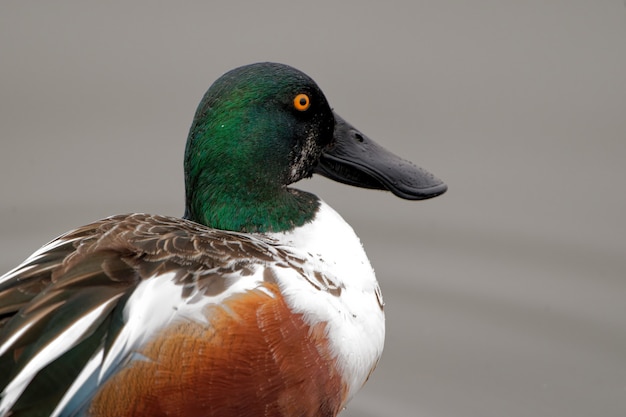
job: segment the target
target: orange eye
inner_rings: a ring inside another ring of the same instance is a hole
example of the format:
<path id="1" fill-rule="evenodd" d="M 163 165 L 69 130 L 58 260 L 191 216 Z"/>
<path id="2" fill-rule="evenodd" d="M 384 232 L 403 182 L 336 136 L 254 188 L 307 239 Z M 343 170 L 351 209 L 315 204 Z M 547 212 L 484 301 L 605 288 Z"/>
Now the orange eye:
<path id="1" fill-rule="evenodd" d="M 308 95 L 303 93 L 300 93 L 294 98 L 293 102 L 294 108 L 300 111 L 305 111 L 309 108 L 311 104 L 310 99 Z"/>

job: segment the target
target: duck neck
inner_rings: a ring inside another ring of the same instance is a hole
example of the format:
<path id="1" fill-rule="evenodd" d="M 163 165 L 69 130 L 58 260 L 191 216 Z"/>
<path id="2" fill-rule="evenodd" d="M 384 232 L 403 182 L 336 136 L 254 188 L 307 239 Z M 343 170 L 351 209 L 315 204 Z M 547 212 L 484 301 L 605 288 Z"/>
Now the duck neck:
<path id="1" fill-rule="evenodd" d="M 212 228 L 252 233 L 283 232 L 303 225 L 312 220 L 319 207 L 319 200 L 315 195 L 299 190 L 283 186 L 278 189 L 269 191 L 261 191 L 253 186 L 259 184 L 249 184 L 233 183 L 214 176 L 207 178 L 203 178 L 195 184 L 187 187 L 185 218 Z"/>

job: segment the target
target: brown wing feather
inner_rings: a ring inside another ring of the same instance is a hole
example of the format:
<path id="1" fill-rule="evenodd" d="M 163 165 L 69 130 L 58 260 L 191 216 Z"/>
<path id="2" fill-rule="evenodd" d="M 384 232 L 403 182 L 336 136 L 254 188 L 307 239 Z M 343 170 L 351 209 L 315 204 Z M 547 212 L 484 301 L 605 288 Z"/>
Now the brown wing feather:
<path id="1" fill-rule="evenodd" d="M 185 270 L 180 279 L 181 283 L 204 271 L 219 272 L 232 272 L 238 269 L 245 271 L 246 263 L 275 262 L 277 257 L 290 264 L 288 257 L 285 252 L 273 246 L 271 241 L 250 237 L 244 234 L 213 229 L 179 218 L 141 214 L 131 214 L 110 217 L 82 227 L 63 235 L 46 245 L 52 249 L 42 251 L 37 257 L 28 259 L 17 268 L 0 278 L 0 321 L 0 327 L 13 315 L 48 287 L 67 288 L 97 285 L 115 285 L 125 288 L 136 285 L 139 281 L 154 275 L 181 268 Z"/>
<path id="2" fill-rule="evenodd" d="M 223 275 L 234 272 L 245 275 L 251 272 L 253 264 L 264 264 L 277 261 L 281 264 L 294 265 L 299 262 L 268 239 L 257 238 L 238 233 L 211 229 L 187 220 L 170 217 L 141 214 L 131 214 L 111 217 L 74 230 L 49 243 L 19 266 L 0 278 L 0 368 L 10 370 L 0 375 L 0 392 L 55 338 L 91 312 L 98 311 L 89 328 L 50 365 L 46 365 L 33 379 L 13 410 L 16 416 L 18 409 L 32 406 L 34 400 L 51 411 L 82 368 L 100 346 L 110 346 L 122 327 L 121 312 L 129 295 L 141 281 L 155 275 L 175 271 L 178 284 L 190 290 L 196 289 L 206 294 L 217 294 L 229 285 Z M 69 369 L 61 380 L 54 366 Z"/>

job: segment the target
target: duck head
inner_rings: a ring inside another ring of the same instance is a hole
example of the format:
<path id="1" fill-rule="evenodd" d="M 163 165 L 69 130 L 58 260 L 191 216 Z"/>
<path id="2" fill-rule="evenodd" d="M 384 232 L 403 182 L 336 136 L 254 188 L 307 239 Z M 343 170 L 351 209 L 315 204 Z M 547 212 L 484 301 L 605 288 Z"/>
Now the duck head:
<path id="1" fill-rule="evenodd" d="M 404 199 L 417 200 L 431 198 L 444 193 L 447 188 L 444 183 L 426 171 L 384 149 L 352 126 L 333 111 L 319 87 L 310 77 L 290 66 L 274 63 L 258 63 L 237 68 L 226 73 L 211 86 L 199 104 L 189 133 L 185 154 L 186 218 L 211 227 L 248 232 L 272 232 L 285 231 L 300 226 L 313 218 L 320 201 L 314 195 L 287 186 L 317 173 L 336 181 L 355 186 L 389 191 Z"/>

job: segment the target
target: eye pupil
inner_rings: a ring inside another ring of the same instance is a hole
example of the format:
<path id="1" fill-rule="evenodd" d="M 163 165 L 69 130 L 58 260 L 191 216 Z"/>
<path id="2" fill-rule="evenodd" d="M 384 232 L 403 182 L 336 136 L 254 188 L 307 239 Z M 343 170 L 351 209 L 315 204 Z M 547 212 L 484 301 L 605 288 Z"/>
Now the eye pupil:
<path id="1" fill-rule="evenodd" d="M 308 110 L 311 104 L 309 96 L 306 94 L 302 93 L 297 95 L 296 96 L 293 101 L 293 104 L 296 110 L 300 111 L 304 111 Z"/>

